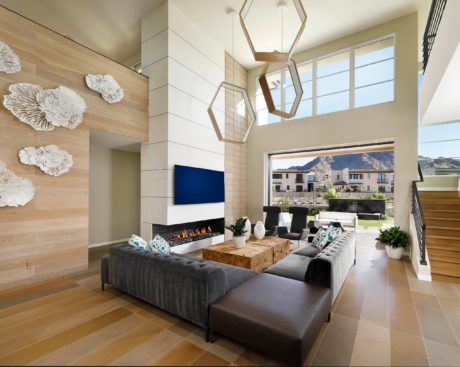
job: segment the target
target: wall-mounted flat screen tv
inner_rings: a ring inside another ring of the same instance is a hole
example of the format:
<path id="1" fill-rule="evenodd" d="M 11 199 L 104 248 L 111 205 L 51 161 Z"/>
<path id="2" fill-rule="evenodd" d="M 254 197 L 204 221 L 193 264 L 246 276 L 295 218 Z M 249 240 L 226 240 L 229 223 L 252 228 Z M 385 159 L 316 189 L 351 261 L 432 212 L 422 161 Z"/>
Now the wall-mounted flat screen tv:
<path id="1" fill-rule="evenodd" d="M 174 170 L 174 184 L 175 198 L 174 203 L 177 205 L 195 204 L 212 203 L 218 203 L 226 201 L 225 200 L 224 172 L 178 165 L 175 165 Z"/>

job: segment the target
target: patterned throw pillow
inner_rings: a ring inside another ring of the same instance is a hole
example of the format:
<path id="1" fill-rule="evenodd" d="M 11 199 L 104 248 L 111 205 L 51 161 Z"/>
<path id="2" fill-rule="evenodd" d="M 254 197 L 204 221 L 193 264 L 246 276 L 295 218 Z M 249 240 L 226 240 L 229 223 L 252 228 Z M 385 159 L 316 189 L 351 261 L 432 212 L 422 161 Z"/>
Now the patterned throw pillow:
<path id="1" fill-rule="evenodd" d="M 327 230 L 327 242 L 331 242 L 333 241 L 341 234 L 342 230 L 340 227 L 336 227 L 330 224 Z"/>
<path id="2" fill-rule="evenodd" d="M 147 241 L 146 241 L 142 238 L 138 236 L 133 234 L 129 240 L 128 241 L 129 245 L 142 248 L 145 250 L 150 251 Z"/>
<path id="3" fill-rule="evenodd" d="M 326 246 L 328 239 L 327 235 L 327 231 L 322 228 L 319 228 L 317 233 L 315 235 L 311 244 L 320 250 L 321 250 Z"/>
<path id="4" fill-rule="evenodd" d="M 156 254 L 163 254 L 170 255 L 170 252 L 171 253 L 169 244 L 164 238 L 159 235 L 156 235 L 153 240 L 149 241 L 148 245 L 151 251 Z"/>

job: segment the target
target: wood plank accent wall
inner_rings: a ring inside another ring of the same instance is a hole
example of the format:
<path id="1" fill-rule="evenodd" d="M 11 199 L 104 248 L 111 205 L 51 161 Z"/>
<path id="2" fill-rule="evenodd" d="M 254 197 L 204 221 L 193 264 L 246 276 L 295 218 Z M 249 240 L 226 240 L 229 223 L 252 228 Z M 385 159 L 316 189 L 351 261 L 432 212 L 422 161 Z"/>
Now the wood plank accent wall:
<path id="1" fill-rule="evenodd" d="M 16 118 L 0 104 L 0 159 L 17 174 L 32 179 L 36 189 L 35 199 L 22 208 L 0 208 L 0 290 L 86 269 L 88 261 L 89 134 L 90 129 L 96 129 L 144 141 L 148 140 L 148 79 L 88 49 L 5 8 L 0 7 L 0 40 L 8 44 L 18 55 L 22 63 L 22 71 L 14 74 L 0 73 L 0 89 L 2 96 L 8 93 L 9 84 L 22 82 L 38 84 L 46 88 L 53 88 L 62 85 L 73 89 L 82 96 L 88 107 L 84 115 L 83 123 L 75 130 L 58 128 L 51 132 L 38 132 Z M 56 144 L 73 155 L 75 165 L 70 172 L 60 177 L 53 177 L 45 174 L 35 167 L 23 165 L 18 161 L 18 151 L 25 146 L 38 146 L 47 144 Z M 98 74 L 111 74 L 124 87 L 125 97 L 121 103 L 111 105 L 107 103 L 95 92 L 85 87 L 84 76 L 89 73 Z"/>

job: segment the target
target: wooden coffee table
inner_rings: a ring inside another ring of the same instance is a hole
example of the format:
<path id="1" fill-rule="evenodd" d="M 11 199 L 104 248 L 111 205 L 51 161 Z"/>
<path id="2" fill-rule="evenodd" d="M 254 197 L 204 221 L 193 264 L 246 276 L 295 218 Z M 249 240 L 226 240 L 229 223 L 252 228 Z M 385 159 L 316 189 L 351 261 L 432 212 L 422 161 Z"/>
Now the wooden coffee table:
<path id="1" fill-rule="evenodd" d="M 244 248 L 239 249 L 235 247 L 232 241 L 227 241 L 220 244 L 203 249 L 203 259 L 210 260 L 223 263 L 241 267 L 253 270 L 257 272 L 261 272 L 286 256 L 289 252 L 289 241 L 275 237 L 267 237 L 262 240 L 258 240 L 253 236 L 246 244 Z"/>
<path id="2" fill-rule="evenodd" d="M 251 236 L 249 243 L 272 248 L 273 254 L 273 264 L 279 261 L 288 255 L 290 251 L 290 240 L 284 239 L 278 237 L 270 236 L 266 237 L 259 241 L 255 236 Z"/>

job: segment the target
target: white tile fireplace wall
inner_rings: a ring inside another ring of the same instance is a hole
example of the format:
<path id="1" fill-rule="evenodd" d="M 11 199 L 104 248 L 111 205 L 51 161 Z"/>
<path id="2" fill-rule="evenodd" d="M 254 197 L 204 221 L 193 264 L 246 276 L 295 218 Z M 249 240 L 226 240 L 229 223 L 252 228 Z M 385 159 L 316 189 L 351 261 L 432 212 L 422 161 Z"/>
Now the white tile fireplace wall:
<path id="1" fill-rule="evenodd" d="M 152 234 L 152 224 L 168 225 L 224 217 L 224 203 L 174 206 L 173 169 L 176 164 L 224 171 L 225 145 L 218 141 L 207 114 L 207 108 L 218 86 L 225 76 L 225 56 L 224 49 L 213 42 L 197 25 L 193 23 L 171 2 L 167 1 L 142 19 L 142 63 L 143 73 L 150 77 L 149 142 L 143 145 L 141 151 L 141 235 L 145 238 L 150 238 Z M 218 108 L 224 112 L 225 102 L 223 95 L 219 100 Z"/>

